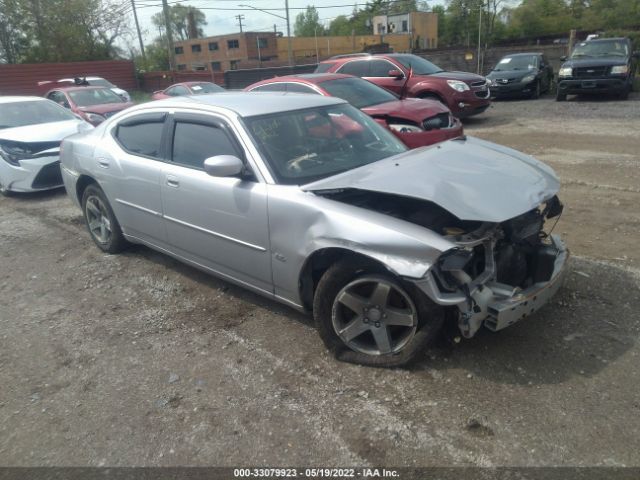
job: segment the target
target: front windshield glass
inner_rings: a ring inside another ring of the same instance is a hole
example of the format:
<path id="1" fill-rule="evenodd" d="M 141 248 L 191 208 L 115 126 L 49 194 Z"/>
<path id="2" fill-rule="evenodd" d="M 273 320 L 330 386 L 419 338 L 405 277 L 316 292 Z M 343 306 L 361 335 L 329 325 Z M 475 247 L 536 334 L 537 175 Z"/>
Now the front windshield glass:
<path id="1" fill-rule="evenodd" d="M 414 55 L 394 55 L 392 58 L 399 62 L 406 68 L 412 70 L 414 75 L 427 75 L 445 71 L 444 70 L 424 58 Z"/>
<path id="2" fill-rule="evenodd" d="M 408 150 L 397 138 L 366 115 L 350 105 L 341 104 L 327 107 L 321 107 L 245 118 L 246 125 L 279 184 L 301 185 L 365 165 Z"/>
<path id="3" fill-rule="evenodd" d="M 583 42 L 576 46 L 570 58 L 597 57 L 617 56 L 624 57 L 629 55 L 628 46 L 626 42 L 619 40 L 613 40 L 609 41 Z"/>
<path id="4" fill-rule="evenodd" d="M 115 88 L 115 86 L 105 79 L 92 79 L 87 82 L 92 86 L 97 86 L 111 88 Z"/>
<path id="5" fill-rule="evenodd" d="M 358 78 L 342 78 L 323 82 L 319 85 L 333 96 L 343 99 L 359 109 L 379 104 L 397 100 L 395 96 L 387 91 L 365 80 Z"/>
<path id="6" fill-rule="evenodd" d="M 91 106 L 103 104 L 118 103 L 124 102 L 124 100 L 109 89 L 103 88 L 97 88 L 95 89 L 86 89 L 70 91 L 69 94 L 75 104 L 79 106 Z"/>
<path id="7" fill-rule="evenodd" d="M 523 55 L 514 56 L 506 57 L 502 58 L 496 66 L 493 71 L 505 71 L 524 70 L 528 70 L 537 68 L 537 57 L 534 55 L 527 56 Z"/>
<path id="8" fill-rule="evenodd" d="M 49 100 L 38 100 L 36 101 L 20 101 L 16 102 L 0 103 L 0 129 L 12 128 L 38 124 L 72 120 L 77 119 L 71 112 Z"/>
<path id="9" fill-rule="evenodd" d="M 201 82 L 203 83 L 192 84 L 190 87 L 194 95 L 213 93 L 224 92 L 224 88 L 221 87 L 213 83 L 209 82 Z"/>

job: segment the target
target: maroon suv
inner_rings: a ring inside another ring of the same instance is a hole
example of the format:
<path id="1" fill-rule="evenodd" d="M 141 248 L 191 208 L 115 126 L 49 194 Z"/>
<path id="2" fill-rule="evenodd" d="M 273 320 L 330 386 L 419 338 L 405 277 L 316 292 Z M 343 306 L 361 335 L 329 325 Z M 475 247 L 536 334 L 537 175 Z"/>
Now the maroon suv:
<path id="1" fill-rule="evenodd" d="M 473 73 L 445 71 L 422 57 L 410 54 L 354 54 L 335 57 L 320 63 L 316 69 L 316 73 L 327 72 L 348 74 L 364 78 L 403 97 L 433 98 L 442 102 L 460 119 L 484 112 L 490 106 L 490 91 L 485 77 Z"/>

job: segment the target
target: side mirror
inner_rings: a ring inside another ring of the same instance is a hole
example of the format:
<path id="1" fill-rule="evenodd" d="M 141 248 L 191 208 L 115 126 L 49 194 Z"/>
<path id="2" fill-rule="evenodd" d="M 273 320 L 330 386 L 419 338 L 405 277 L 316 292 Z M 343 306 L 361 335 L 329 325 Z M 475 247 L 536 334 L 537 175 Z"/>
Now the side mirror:
<path id="1" fill-rule="evenodd" d="M 389 71 L 388 74 L 389 77 L 393 77 L 397 79 L 403 78 L 404 76 L 403 72 L 397 69 L 393 69 Z"/>
<path id="2" fill-rule="evenodd" d="M 567 60 L 567 56 L 565 55 L 564 55 L 560 57 L 560 61 L 564 62 L 565 61 Z"/>
<path id="3" fill-rule="evenodd" d="M 231 155 L 216 155 L 218 156 L 210 157 L 204 160 L 204 169 L 207 174 L 214 177 L 230 177 L 240 175 L 244 169 L 244 163 L 238 157 Z"/>

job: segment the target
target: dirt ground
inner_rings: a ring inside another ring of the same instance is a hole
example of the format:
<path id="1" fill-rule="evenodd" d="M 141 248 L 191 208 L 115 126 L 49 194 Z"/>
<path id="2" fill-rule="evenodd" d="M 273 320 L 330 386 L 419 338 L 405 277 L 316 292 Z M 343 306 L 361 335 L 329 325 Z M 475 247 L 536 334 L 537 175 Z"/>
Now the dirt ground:
<path id="1" fill-rule="evenodd" d="M 573 256 L 566 284 L 552 303 L 530 318 L 496 335 L 486 331 L 469 341 L 435 347 L 411 370 L 381 370 L 338 363 L 326 353 L 309 319 L 285 307 L 208 276 L 141 246 L 117 256 L 102 255 L 91 242 L 77 210 L 62 191 L 0 199 L 0 465 L 79 465 L 356 466 L 447 466 L 451 465 L 508 466 L 640 466 L 640 322 L 640 137 L 640 96 L 634 93 L 630 101 L 498 101 L 486 114 L 466 122 L 466 133 L 515 147 L 548 162 L 561 175 L 565 211 L 555 230 L 564 234 Z"/>

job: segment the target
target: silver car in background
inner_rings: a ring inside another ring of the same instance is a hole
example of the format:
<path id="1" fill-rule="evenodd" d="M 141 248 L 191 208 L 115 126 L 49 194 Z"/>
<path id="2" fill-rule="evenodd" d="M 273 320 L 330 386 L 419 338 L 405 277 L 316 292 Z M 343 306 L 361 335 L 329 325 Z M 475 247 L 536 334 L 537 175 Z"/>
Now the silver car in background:
<path id="1" fill-rule="evenodd" d="M 12 192 L 30 192 L 61 187 L 62 183 L 59 164 L 59 147 L 62 139 L 70 134 L 91 130 L 92 126 L 69 111 L 52 101 L 38 97 L 18 96 L 0 97 L 0 194 L 8 195 Z"/>
<path id="2" fill-rule="evenodd" d="M 569 253 L 558 236 L 545 232 L 545 220 L 559 216 L 563 208 L 556 195 L 560 184 L 552 169 L 529 156 L 485 141 L 468 137 L 410 151 L 399 140 L 366 115 L 339 99 L 310 95 L 231 93 L 164 100 L 140 105 L 107 120 L 91 133 L 70 137 L 63 144 L 62 171 L 67 192 L 82 209 L 92 239 L 104 252 L 117 253 L 129 242 L 144 244 L 199 268 L 313 315 L 322 340 L 339 359 L 375 366 L 402 366 L 418 357 L 445 322 L 455 322 L 465 338 L 473 336 L 482 325 L 497 331 L 531 314 L 545 304 L 561 285 Z"/>

